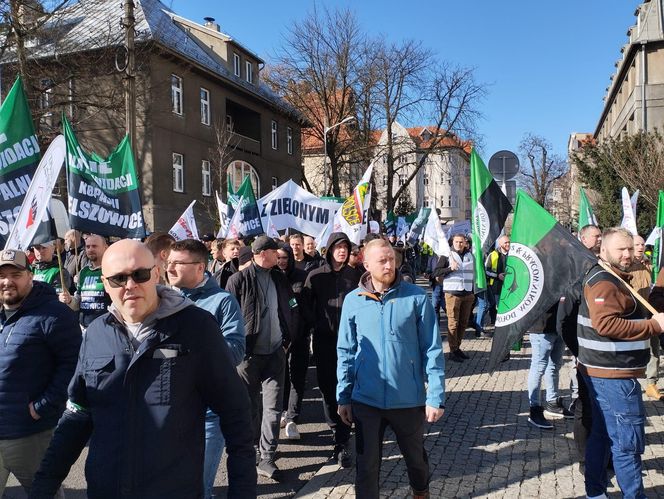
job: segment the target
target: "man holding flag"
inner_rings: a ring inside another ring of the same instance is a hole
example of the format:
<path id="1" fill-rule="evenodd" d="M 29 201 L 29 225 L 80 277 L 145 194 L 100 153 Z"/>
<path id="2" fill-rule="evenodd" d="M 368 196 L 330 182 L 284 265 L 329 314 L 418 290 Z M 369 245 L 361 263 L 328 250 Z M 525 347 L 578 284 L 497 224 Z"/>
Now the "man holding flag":
<path id="1" fill-rule="evenodd" d="M 634 247 L 632 233 L 622 228 L 612 228 L 604 232 L 599 256 L 607 265 L 595 265 L 583 279 L 583 294 L 578 317 L 579 369 L 588 387 L 592 406 L 592 428 L 587 442 L 585 472 L 586 495 L 591 498 L 606 497 L 608 479 L 606 470 L 610 449 L 617 481 L 624 497 L 645 498 L 641 472 L 641 456 L 645 447 L 645 411 L 638 379 L 644 376 L 649 357 L 650 338 L 664 331 L 664 313 L 658 313 L 648 320 L 649 312 L 636 298 L 633 290 L 625 284 L 631 280 L 628 270 L 632 263 Z"/>

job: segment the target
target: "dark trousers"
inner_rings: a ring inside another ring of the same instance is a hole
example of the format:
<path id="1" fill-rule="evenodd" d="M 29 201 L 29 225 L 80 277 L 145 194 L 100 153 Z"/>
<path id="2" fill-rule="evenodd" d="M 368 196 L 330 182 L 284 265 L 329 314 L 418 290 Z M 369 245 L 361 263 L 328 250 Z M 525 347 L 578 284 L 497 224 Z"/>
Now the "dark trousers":
<path id="1" fill-rule="evenodd" d="M 356 430 L 356 474 L 355 493 L 358 498 L 374 499 L 379 497 L 379 479 L 384 433 L 389 424 L 396 436 L 397 442 L 405 461 L 411 487 L 415 492 L 423 492 L 428 490 L 429 478 L 429 468 L 427 456 L 424 447 L 424 432 L 425 414 L 424 407 L 420 407 L 401 409 L 380 409 L 352 401 L 352 415 Z"/>
<path id="2" fill-rule="evenodd" d="M 330 339 L 326 338 L 322 340 L 314 336 L 313 343 L 313 347 L 316 365 L 319 389 L 322 393 L 324 414 L 326 422 L 333 432 L 335 445 L 343 445 L 347 443 L 350 437 L 351 428 L 343 422 L 337 413 L 337 401 L 336 397 L 337 377 L 336 373 L 337 363 L 336 338 Z"/>
<path id="3" fill-rule="evenodd" d="M 578 388 L 578 401 L 575 406 L 574 417 L 575 415 L 573 434 L 578 454 L 579 462 L 585 463 L 586 443 L 592 427 L 592 404 L 590 398 L 589 391 L 583 376 L 577 370 Z"/>
<path id="4" fill-rule="evenodd" d="M 288 356 L 288 361 L 286 367 L 286 372 L 283 407 L 286 412 L 286 420 L 289 422 L 293 421 L 297 423 L 301 410 L 304 394 L 307 371 L 309 364 L 309 341 L 310 337 L 308 335 L 299 339 L 291 345 Z"/>

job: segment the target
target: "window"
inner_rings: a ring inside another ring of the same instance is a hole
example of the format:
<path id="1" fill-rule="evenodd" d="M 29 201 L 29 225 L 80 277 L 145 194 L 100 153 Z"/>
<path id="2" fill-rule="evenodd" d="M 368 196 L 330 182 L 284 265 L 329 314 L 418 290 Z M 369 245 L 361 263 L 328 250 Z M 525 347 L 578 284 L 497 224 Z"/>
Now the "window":
<path id="1" fill-rule="evenodd" d="M 234 68 L 234 74 L 236 77 L 240 77 L 241 73 L 241 67 L 240 56 L 234 52 L 233 56 Z"/>
<path id="2" fill-rule="evenodd" d="M 271 123 L 271 141 L 272 149 L 277 150 L 278 148 L 278 126 L 276 121 L 272 120 Z"/>
<path id="3" fill-rule="evenodd" d="M 231 162 L 227 169 L 227 173 L 234 191 L 237 191 L 245 177 L 249 176 L 254 192 L 256 198 L 260 198 L 260 180 L 255 169 L 249 163 L 239 160 Z"/>
<path id="4" fill-rule="evenodd" d="M 234 126 L 233 118 L 232 115 L 227 114 L 226 117 L 226 130 L 229 132 L 233 132 Z"/>
<path id="5" fill-rule="evenodd" d="M 401 155 L 400 157 L 399 155 L 398 162 L 401 164 L 403 164 L 407 162 L 407 158 L 406 155 Z"/>
<path id="6" fill-rule="evenodd" d="M 50 116 L 52 113 L 48 110 L 52 107 L 53 85 L 54 87 L 52 80 L 48 79 L 44 79 L 40 81 L 42 92 L 39 96 L 38 104 L 40 110 L 44 111 L 46 116 Z"/>
<path id="7" fill-rule="evenodd" d="M 184 170 L 183 155 L 178 153 L 172 153 L 173 173 L 173 191 L 178 192 L 184 192 Z"/>
<path id="8" fill-rule="evenodd" d="M 178 115 L 182 115 L 183 111 L 183 103 L 182 98 L 183 94 L 182 79 L 178 76 L 173 74 L 171 77 L 171 88 L 172 108 L 172 112 Z"/>
<path id="9" fill-rule="evenodd" d="M 406 181 L 406 177 L 405 174 L 399 174 L 398 177 L 399 182 L 399 186 L 403 186 L 404 185 Z"/>
<path id="10" fill-rule="evenodd" d="M 382 183 L 383 187 L 387 187 L 387 175 L 384 175 L 382 179 Z"/>
<path id="11" fill-rule="evenodd" d="M 425 173 L 423 176 L 423 185 L 428 185 L 429 183 L 429 178 L 428 174 Z"/>
<path id="12" fill-rule="evenodd" d="M 423 200 L 423 206 L 426 208 L 428 208 L 430 204 L 429 198 L 426 195 Z"/>
<path id="13" fill-rule="evenodd" d="M 201 123 L 205 125 L 210 125 L 210 94 L 208 90 L 202 87 L 200 90 Z"/>
<path id="14" fill-rule="evenodd" d="M 440 178 L 440 182 L 441 184 L 445 183 L 445 175 L 446 174 L 442 173 Z"/>
<path id="15" fill-rule="evenodd" d="M 291 127 L 287 127 L 287 153 L 290 155 L 294 154 L 293 153 L 293 131 Z"/>
<path id="16" fill-rule="evenodd" d="M 452 207 L 452 197 L 450 194 L 448 197 L 448 207 Z"/>
<path id="17" fill-rule="evenodd" d="M 253 84 L 253 66 L 251 61 L 246 61 L 245 64 L 245 68 L 246 72 L 245 76 L 247 82 Z"/>
<path id="18" fill-rule="evenodd" d="M 202 196 L 211 196 L 212 191 L 211 178 L 211 171 L 210 162 L 207 160 L 202 160 Z"/>
<path id="19" fill-rule="evenodd" d="M 278 186 L 278 178 L 275 176 L 272 177 L 272 182 L 271 187 L 272 185 L 272 190 L 276 190 Z"/>

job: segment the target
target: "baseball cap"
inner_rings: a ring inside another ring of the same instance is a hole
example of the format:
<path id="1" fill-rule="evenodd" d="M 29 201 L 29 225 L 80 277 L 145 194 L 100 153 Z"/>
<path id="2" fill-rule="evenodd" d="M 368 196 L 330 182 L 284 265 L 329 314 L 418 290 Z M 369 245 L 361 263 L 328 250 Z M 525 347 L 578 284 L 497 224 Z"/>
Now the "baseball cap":
<path id="1" fill-rule="evenodd" d="M 214 235 L 211 233 L 206 233 L 199 239 L 204 242 L 210 242 L 215 240 L 216 239 Z"/>
<path id="2" fill-rule="evenodd" d="M 238 258 L 239 265 L 243 265 L 251 260 L 253 256 L 251 248 L 250 248 L 246 246 L 242 246 L 239 251 Z"/>
<path id="3" fill-rule="evenodd" d="M 0 252 L 0 267 L 6 265 L 10 265 L 20 269 L 25 270 L 29 268 L 29 263 L 26 255 L 23 251 L 10 249 L 5 249 Z"/>
<path id="4" fill-rule="evenodd" d="M 278 246 L 277 242 L 273 239 L 265 235 L 262 235 L 257 237 L 251 245 L 251 249 L 254 254 L 257 254 L 265 250 L 277 250 Z"/>
<path id="5" fill-rule="evenodd" d="M 43 247 L 53 247 L 55 241 L 51 240 L 52 241 L 47 241 L 38 243 L 31 245 L 34 247 L 38 246 Z"/>

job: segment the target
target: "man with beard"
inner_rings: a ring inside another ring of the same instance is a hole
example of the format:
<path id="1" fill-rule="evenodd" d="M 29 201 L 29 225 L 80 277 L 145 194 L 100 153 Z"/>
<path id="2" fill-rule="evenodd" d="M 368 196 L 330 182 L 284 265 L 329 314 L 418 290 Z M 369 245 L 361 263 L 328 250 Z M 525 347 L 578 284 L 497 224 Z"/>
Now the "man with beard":
<path id="1" fill-rule="evenodd" d="M 79 310 L 79 322 L 83 331 L 95 319 L 105 313 L 111 302 L 109 295 L 105 292 L 101 276 L 102 276 L 101 264 L 103 256 L 108 246 L 106 239 L 100 235 L 90 234 L 85 239 L 88 264 L 80 270 L 76 293 L 72 296 L 66 289 L 59 296 L 60 301 L 68 305 L 74 310 Z"/>
<path id="2" fill-rule="evenodd" d="M 396 270 L 394 250 L 387 241 L 380 239 L 366 244 L 364 255 L 367 271 L 362 277 L 359 288 L 349 293 L 344 302 L 340 324 L 338 346 L 337 391 L 339 415 L 347 426 L 355 422 L 357 457 L 355 491 L 358 498 L 379 498 L 379 480 L 383 438 L 386 427 L 391 426 L 405 461 L 414 499 L 428 498 L 429 467 L 423 443 L 425 423 L 436 423 L 444 414 L 444 362 L 439 331 L 433 308 L 424 290 L 415 285 L 402 281 Z"/>
<path id="3" fill-rule="evenodd" d="M 600 258 L 609 265 L 616 275 L 606 270 L 599 264 L 593 267 L 583 279 L 583 291 L 578 318 L 579 370 L 587 386 L 592 409 L 592 427 L 586 444 L 585 479 L 586 495 L 591 498 L 606 497 L 608 481 L 607 466 L 610 449 L 617 481 L 624 497 L 645 498 L 641 472 L 641 456 L 645 447 L 645 412 L 638 377 L 644 377 L 650 354 L 650 339 L 664 330 L 664 313 L 658 313 L 649 319 L 649 313 L 634 297 L 624 283 L 632 281 L 628 270 L 632 264 L 634 247 L 632 234 L 623 228 L 612 228 L 604 232 L 600 249 Z"/>
<path id="4" fill-rule="evenodd" d="M 336 388 L 337 384 L 336 372 L 337 366 L 337 342 L 342 304 L 347 294 L 358 286 L 359 280 L 363 272 L 348 265 L 351 248 L 351 243 L 347 235 L 341 232 L 331 234 L 328 240 L 325 265 L 312 271 L 308 276 L 302 293 L 304 302 L 303 310 L 309 326 L 313 328 L 312 344 L 319 387 L 323 400 L 323 406 L 326 422 L 333 432 L 334 446 L 331 462 L 338 463 L 345 468 L 351 467 L 352 460 L 348 445 L 350 434 L 350 426 L 341 419 L 337 412 Z"/>
<path id="5" fill-rule="evenodd" d="M 17 250 L 5 250 L 0 252 L 0 299 L 2 306 L 0 313 L 0 329 L 4 346 L 0 360 L 0 491 L 2 496 L 9 474 L 14 474 L 26 491 L 30 491 L 35 473 L 47 448 L 57 422 L 64 409 L 67 396 L 67 386 L 74 372 L 81 340 L 81 334 L 74 313 L 59 301 L 53 288 L 45 283 L 34 281 L 24 253 Z M 61 490 L 57 497 L 63 497 Z"/>

